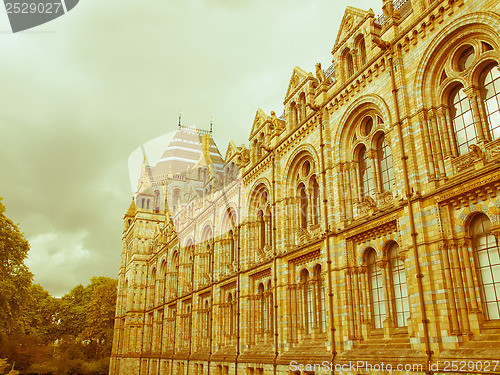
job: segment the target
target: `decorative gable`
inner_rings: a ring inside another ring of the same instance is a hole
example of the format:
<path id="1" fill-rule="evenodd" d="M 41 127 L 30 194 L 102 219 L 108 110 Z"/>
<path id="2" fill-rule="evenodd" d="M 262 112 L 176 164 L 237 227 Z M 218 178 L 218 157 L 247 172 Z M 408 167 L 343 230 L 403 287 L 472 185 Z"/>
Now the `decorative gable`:
<path id="1" fill-rule="evenodd" d="M 269 118 L 264 112 L 261 108 L 259 108 L 256 113 L 253 124 L 249 139 L 250 139 L 256 134 L 260 131 L 260 130 L 265 124 L 267 122 L 270 120 Z"/>
<path id="2" fill-rule="evenodd" d="M 238 152 L 238 148 L 235 144 L 233 140 L 230 140 L 229 145 L 228 145 L 225 157 L 225 161 L 226 163 Z"/>
<path id="3" fill-rule="evenodd" d="M 285 102 L 287 101 L 289 97 L 293 96 L 297 89 L 302 86 L 304 82 L 307 78 L 311 77 L 308 73 L 299 67 L 295 66 L 289 84 L 285 98 Z"/>
<path id="4" fill-rule="evenodd" d="M 347 40 L 354 35 L 354 34 L 362 25 L 368 17 L 374 17 L 375 15 L 372 9 L 365 11 L 354 7 L 348 6 L 344 14 L 334 46 L 332 50 L 332 54 L 333 54 L 344 45 Z"/>

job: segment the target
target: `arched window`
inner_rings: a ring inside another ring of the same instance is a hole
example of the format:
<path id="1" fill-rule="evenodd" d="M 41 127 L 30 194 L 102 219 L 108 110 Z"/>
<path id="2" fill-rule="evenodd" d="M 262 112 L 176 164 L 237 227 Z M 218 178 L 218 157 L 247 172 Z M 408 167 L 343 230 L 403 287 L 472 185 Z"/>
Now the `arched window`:
<path id="1" fill-rule="evenodd" d="M 229 243 L 230 257 L 230 261 L 232 264 L 235 260 L 235 245 L 234 234 L 232 230 L 230 230 L 229 233 Z"/>
<path id="2" fill-rule="evenodd" d="M 313 193 L 313 203 L 314 205 L 313 210 L 314 208 L 313 217 L 313 224 L 319 224 L 321 204 L 320 206 L 320 192 L 319 185 L 317 182 L 316 178 L 314 176 L 313 181 L 312 187 Z"/>
<path id="3" fill-rule="evenodd" d="M 479 285 L 484 313 L 487 320 L 500 319 L 500 250 L 494 235 L 490 233 L 491 223 L 486 215 L 480 214 L 472 221 L 471 226 L 472 243 L 476 262 Z"/>
<path id="4" fill-rule="evenodd" d="M 372 195 L 374 189 L 373 178 L 372 173 L 371 162 L 368 157 L 364 144 L 359 151 L 358 157 L 359 159 L 359 171 L 361 187 L 361 193 L 362 197 L 366 197 Z"/>
<path id="5" fill-rule="evenodd" d="M 382 192 L 390 191 L 391 188 L 394 181 L 394 174 L 391 149 L 387 144 L 385 140 L 385 136 L 381 135 L 378 139 L 377 144 L 377 157 L 379 165 L 380 175 L 380 183 Z"/>
<path id="6" fill-rule="evenodd" d="M 179 279 L 179 253 L 176 251 L 173 256 L 172 259 L 173 274 L 172 277 L 170 284 L 172 289 L 171 290 L 172 293 L 174 297 L 177 296 Z"/>
<path id="7" fill-rule="evenodd" d="M 395 322 L 398 327 L 402 327 L 407 325 L 406 323 L 407 319 L 410 315 L 410 311 L 404 263 L 400 257 L 399 247 L 397 243 L 393 242 L 388 249 L 389 267 L 390 272 L 393 296 L 393 310 L 395 313 Z"/>
<path id="8" fill-rule="evenodd" d="M 260 329 L 262 337 L 267 329 L 266 324 L 266 313 L 267 315 L 266 306 L 266 301 L 264 291 L 264 285 L 260 282 L 258 289 L 258 294 L 260 306 L 259 307 Z"/>
<path id="9" fill-rule="evenodd" d="M 298 187 L 299 199 L 300 203 L 299 208 L 300 206 L 300 220 L 301 228 L 306 229 L 307 229 L 308 223 L 308 201 L 307 197 L 306 188 L 305 186 L 302 182 Z"/>
<path id="10" fill-rule="evenodd" d="M 228 303 L 228 309 L 229 309 L 228 313 L 229 323 L 229 334 L 231 337 L 234 336 L 235 332 L 235 315 L 234 310 L 233 297 L 231 293 L 229 293 L 227 301 Z"/>
<path id="11" fill-rule="evenodd" d="M 361 36 L 358 41 L 359 60 L 361 66 L 365 65 L 367 60 L 366 57 L 366 48 L 364 38 L 365 37 Z"/>
<path id="12" fill-rule="evenodd" d="M 154 202 L 155 210 L 157 210 L 157 212 L 160 208 L 160 193 L 159 191 L 155 191 L 155 204 Z"/>
<path id="13" fill-rule="evenodd" d="M 300 108 L 300 119 L 299 123 L 301 123 L 305 120 L 306 116 L 306 98 L 304 93 L 301 93 L 299 98 Z"/>
<path id="14" fill-rule="evenodd" d="M 371 308 L 371 312 L 374 328 L 383 328 L 383 321 L 385 317 L 384 292 L 384 285 L 383 276 L 381 268 L 376 265 L 376 253 L 374 249 L 369 249 L 366 255 L 366 259 L 368 275 Z"/>
<path id="15" fill-rule="evenodd" d="M 311 333 L 314 325 L 314 296 L 312 286 L 309 279 L 309 273 L 305 268 L 302 272 L 301 276 L 303 288 L 303 297 L 304 305 L 303 303 L 304 311 L 304 325 L 305 333 Z"/>
<path id="16" fill-rule="evenodd" d="M 477 142 L 477 132 L 474 123 L 472 111 L 470 102 L 461 86 L 451 97 L 450 104 L 450 115 L 452 119 L 457 149 L 459 155 L 463 155 L 469 153 L 469 146 Z"/>
<path id="17" fill-rule="evenodd" d="M 149 288 L 149 299 L 148 308 L 154 306 L 155 302 L 155 294 L 156 290 L 155 285 L 156 287 L 156 268 L 153 268 L 151 275 L 151 280 L 148 282 L 150 283 Z"/>
<path id="18" fill-rule="evenodd" d="M 273 326 L 274 318 L 274 311 L 273 306 L 274 308 L 274 303 L 271 280 L 270 282 L 270 279 L 267 284 L 267 312 L 266 310 L 267 316 L 266 320 L 267 318 L 266 330 L 271 334 L 273 333 L 274 325 Z"/>
<path id="19" fill-rule="evenodd" d="M 349 78 L 354 75 L 354 64 L 352 54 L 349 52 L 347 52 L 346 55 L 345 60 L 346 58 L 346 64 L 347 78 Z"/>
<path id="20" fill-rule="evenodd" d="M 485 73 L 483 84 L 483 93 L 486 112 L 488 120 L 488 124 L 492 139 L 496 139 L 500 138 L 500 70 L 498 66 L 493 66 Z"/>
<path id="21" fill-rule="evenodd" d="M 173 195 L 173 211 L 175 212 L 178 208 L 181 202 L 180 201 L 180 191 L 179 189 L 175 189 Z"/>
<path id="22" fill-rule="evenodd" d="M 297 106 L 295 102 L 292 102 L 291 107 L 291 119 L 292 127 L 294 127 L 298 126 L 299 123 L 298 110 Z"/>
<path id="23" fill-rule="evenodd" d="M 314 276 L 316 280 L 317 290 L 316 294 L 317 304 L 319 310 L 317 315 L 317 319 L 319 323 L 320 332 L 326 332 L 326 297 L 325 286 L 321 276 L 321 266 L 317 265 L 314 270 Z"/>
<path id="24" fill-rule="evenodd" d="M 209 342 L 209 338 L 210 322 L 210 307 L 209 302 L 207 299 L 204 304 L 204 312 L 205 316 L 204 323 L 203 332 L 204 342 L 204 346 L 208 346 Z"/>
<path id="25" fill-rule="evenodd" d="M 266 224 L 264 219 L 264 215 L 262 210 L 259 210 L 258 215 L 259 230 L 260 242 L 260 248 L 263 250 L 266 244 Z"/>

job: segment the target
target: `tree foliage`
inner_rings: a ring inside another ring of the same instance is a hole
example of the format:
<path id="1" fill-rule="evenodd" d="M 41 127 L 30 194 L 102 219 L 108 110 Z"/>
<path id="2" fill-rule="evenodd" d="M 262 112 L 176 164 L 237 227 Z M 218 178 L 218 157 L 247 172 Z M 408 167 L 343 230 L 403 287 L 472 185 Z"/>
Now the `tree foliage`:
<path id="1" fill-rule="evenodd" d="M 78 285 L 60 299 L 52 297 L 42 286 L 32 283 L 32 276 L 24 262 L 29 250 L 28 242 L 15 224 L 4 215 L 5 209 L 0 200 L 0 375 L 10 370 L 9 375 L 19 374 L 46 374 L 61 375 L 72 374 L 89 375 L 108 374 L 116 299 L 117 280 L 105 277 L 93 277 L 87 286 Z M 15 371 L 9 363 L 15 363 Z"/>
<path id="2" fill-rule="evenodd" d="M 23 307 L 26 303 L 28 295 L 28 290 L 31 284 L 33 276 L 24 262 L 27 256 L 29 249 L 29 244 L 16 224 L 11 220 L 5 216 L 5 207 L 1 202 L 2 198 L 0 198 L 0 338 L 22 328 L 23 330 L 21 315 Z"/>

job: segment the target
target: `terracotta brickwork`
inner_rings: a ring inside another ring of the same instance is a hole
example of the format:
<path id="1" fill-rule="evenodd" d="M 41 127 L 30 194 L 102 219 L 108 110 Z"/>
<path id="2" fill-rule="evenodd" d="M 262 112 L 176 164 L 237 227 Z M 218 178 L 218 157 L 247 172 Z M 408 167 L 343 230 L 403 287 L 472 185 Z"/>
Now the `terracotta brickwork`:
<path id="1" fill-rule="evenodd" d="M 168 172 L 168 164 L 147 186 L 146 196 L 157 201 L 151 208 L 133 203 L 125 216 L 114 338 L 110 368 L 111 375 L 197 375 L 327 373 L 326 367 L 304 365 L 333 364 L 338 373 L 378 373 L 376 365 L 390 365 L 393 373 L 455 372 L 461 373 L 500 371 L 500 107 L 500 2 L 491 0 L 405 0 L 392 3 L 384 0 L 382 16 L 348 6 L 332 51 L 334 66 L 324 71 L 319 64 L 314 74 L 295 67 L 284 100 L 284 117 L 257 110 L 247 148 L 230 143 L 226 156 L 210 167 L 218 152 L 209 134 L 197 146 L 204 154 L 186 176 Z M 184 193 L 173 197 L 176 188 Z"/>

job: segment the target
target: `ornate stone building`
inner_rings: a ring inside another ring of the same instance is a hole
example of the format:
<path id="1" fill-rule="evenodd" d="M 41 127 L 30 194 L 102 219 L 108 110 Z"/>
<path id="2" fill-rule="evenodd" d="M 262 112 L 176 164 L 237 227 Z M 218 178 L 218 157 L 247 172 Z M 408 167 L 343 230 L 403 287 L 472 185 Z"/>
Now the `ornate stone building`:
<path id="1" fill-rule="evenodd" d="M 395 373 L 500 372 L 500 112 L 500 2 L 491 0 L 405 0 L 383 3 L 383 16 L 348 6 L 332 51 L 334 65 L 324 72 L 318 64 L 315 75 L 295 67 L 284 100 L 284 117 L 257 111 L 249 139 L 249 149 L 230 144 L 223 159 L 208 132 L 181 128 L 167 149 L 163 166 L 144 166 L 139 190 L 125 217 L 114 340 L 109 374 L 200 375 L 320 373 L 326 372 L 325 363 L 342 373 L 369 373 L 389 365 Z M 184 173 L 176 169 L 175 160 L 184 162 Z"/>

